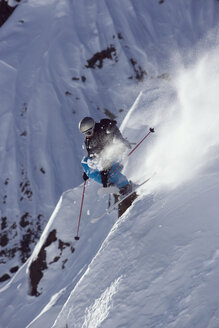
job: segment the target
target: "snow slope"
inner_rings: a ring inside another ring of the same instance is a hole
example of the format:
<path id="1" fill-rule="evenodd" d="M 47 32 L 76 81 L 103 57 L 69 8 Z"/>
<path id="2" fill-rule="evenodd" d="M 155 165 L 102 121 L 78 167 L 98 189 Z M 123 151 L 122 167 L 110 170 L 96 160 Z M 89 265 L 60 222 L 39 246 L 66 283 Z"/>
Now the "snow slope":
<path id="1" fill-rule="evenodd" d="M 219 140 L 218 81 L 218 27 L 219 5 L 217 1 L 165 1 L 161 4 L 157 1 L 75 1 L 29 1 L 21 3 L 1 29 L 0 60 L 1 82 L 1 149 L 2 203 L 1 208 L 2 224 L 1 247 L 15 250 L 14 257 L 3 256 L 4 273 L 27 259 L 41 233 L 41 237 L 32 254 L 10 281 L 0 290 L 1 313 L 0 327 L 130 327 L 201 327 L 217 328 L 219 324 L 218 300 L 218 211 Z M 101 214 L 107 204 L 107 197 L 96 197 L 98 186 L 90 181 L 87 187 L 79 241 L 74 241 L 82 193 L 80 160 L 84 153 L 81 145 L 83 140 L 77 129 L 77 124 L 83 115 L 91 115 L 97 120 L 105 115 L 116 116 L 123 133 L 132 142 L 136 142 L 147 133 L 149 126 L 155 126 L 156 132 L 133 155 L 123 170 L 133 181 L 140 181 L 156 171 L 156 176 L 141 189 L 141 194 L 133 206 L 117 222 L 115 213 L 94 224 L 89 223 L 91 217 Z M 60 199 L 44 230 L 47 219 L 61 194 Z M 26 243 L 27 252 L 21 250 L 22 238 Z M 31 230 L 34 234 L 27 240 Z"/>

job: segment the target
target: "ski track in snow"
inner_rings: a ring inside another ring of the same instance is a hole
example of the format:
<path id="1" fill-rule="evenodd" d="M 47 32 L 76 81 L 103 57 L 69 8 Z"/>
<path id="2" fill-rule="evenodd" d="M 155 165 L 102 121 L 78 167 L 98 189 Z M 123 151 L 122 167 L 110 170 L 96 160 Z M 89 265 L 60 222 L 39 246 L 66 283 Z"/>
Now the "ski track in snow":
<path id="1" fill-rule="evenodd" d="M 8 217 L 8 228 L 16 216 L 19 229 L 10 242 L 11 247 L 18 244 L 23 233 L 18 218 L 28 211 L 33 220 L 43 212 L 42 234 L 30 257 L 0 290 L 0 328 L 37 328 L 41 327 L 64 328 L 139 328 L 143 327 L 188 328 L 219 328 L 218 293 L 219 275 L 218 197 L 219 191 L 219 135 L 218 86 L 219 78 L 218 39 L 219 3 L 215 1 L 170 0 L 160 4 L 156 0 L 101 1 L 44 1 L 31 0 L 21 3 L 0 31 L 0 56 L 1 152 L 2 199 L 7 200 L 1 207 L 1 217 Z M 122 132 L 131 142 L 138 142 L 147 132 L 149 127 L 155 127 L 155 131 L 124 164 L 124 173 L 135 182 L 140 182 L 156 171 L 156 176 L 141 189 L 141 195 L 118 221 L 114 212 L 95 225 L 90 224 L 90 217 L 101 215 L 107 205 L 108 195 L 97 196 L 98 186 L 90 181 L 86 185 L 85 201 L 79 235 L 81 240 L 75 241 L 82 192 L 80 160 L 85 152 L 81 147 L 83 140 L 76 126 L 83 115 L 91 115 L 97 120 L 109 113 L 115 115 Z M 92 56 L 111 46 L 115 45 L 116 55 L 102 61 L 102 68 L 85 68 Z M 32 198 L 19 201 L 21 194 L 15 192 L 24 176 L 31 186 Z M 30 278 L 31 267 L 39 259 L 42 276 L 33 289 Z M 2 266 L 8 271 L 20 261 L 17 256 Z M 30 297 L 31 289 L 41 295 Z M 51 216 L 52 210 L 60 197 L 59 201 Z"/>

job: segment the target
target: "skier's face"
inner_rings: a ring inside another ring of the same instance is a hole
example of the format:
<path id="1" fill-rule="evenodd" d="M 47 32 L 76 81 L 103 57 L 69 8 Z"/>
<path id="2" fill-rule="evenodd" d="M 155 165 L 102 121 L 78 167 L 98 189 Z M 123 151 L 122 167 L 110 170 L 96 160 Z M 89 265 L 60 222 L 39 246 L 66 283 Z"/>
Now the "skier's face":
<path id="1" fill-rule="evenodd" d="M 86 138 L 91 138 L 94 134 L 94 129 L 92 128 L 83 133 L 84 134 Z"/>

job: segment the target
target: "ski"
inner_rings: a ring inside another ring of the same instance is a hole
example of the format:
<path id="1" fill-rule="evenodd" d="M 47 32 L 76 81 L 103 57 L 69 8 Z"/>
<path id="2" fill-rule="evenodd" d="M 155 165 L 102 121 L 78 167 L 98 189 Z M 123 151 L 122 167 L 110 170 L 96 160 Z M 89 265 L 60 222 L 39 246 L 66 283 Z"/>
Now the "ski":
<path id="1" fill-rule="evenodd" d="M 141 183 L 137 185 L 133 188 L 131 192 L 126 195 L 113 204 L 107 209 L 105 211 L 103 214 L 95 218 L 92 218 L 90 222 L 93 223 L 95 223 L 102 219 L 105 215 L 109 214 L 126 199 L 135 192 L 136 192 L 136 190 L 149 181 L 153 176 L 152 174 L 152 176 L 148 178 Z"/>

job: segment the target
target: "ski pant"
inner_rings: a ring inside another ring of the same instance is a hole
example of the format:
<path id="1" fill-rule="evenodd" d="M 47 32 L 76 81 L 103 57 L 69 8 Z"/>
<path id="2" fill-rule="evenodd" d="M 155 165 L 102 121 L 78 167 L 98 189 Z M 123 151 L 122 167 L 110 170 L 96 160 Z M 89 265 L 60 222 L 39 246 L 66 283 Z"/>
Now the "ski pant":
<path id="1" fill-rule="evenodd" d="M 119 189 L 123 187 L 128 184 L 129 184 L 129 182 L 125 176 L 121 173 L 121 171 L 123 167 L 121 165 L 114 173 L 114 170 L 118 167 L 119 163 L 113 163 L 110 170 L 108 174 L 108 183 L 111 184 L 111 183 L 117 186 Z M 88 177 L 92 179 L 101 184 L 102 184 L 101 177 L 101 172 L 97 169 L 92 168 L 88 165 L 87 161 L 92 159 L 88 157 L 84 157 L 81 163 L 84 170 Z"/>

